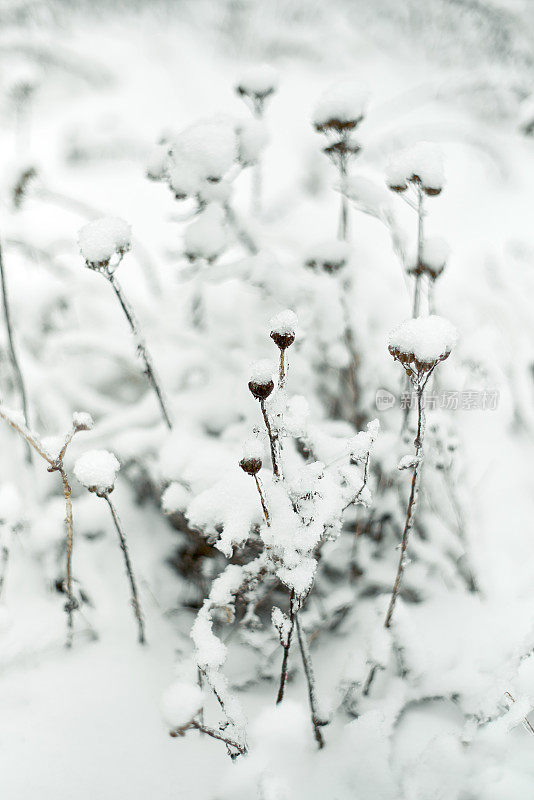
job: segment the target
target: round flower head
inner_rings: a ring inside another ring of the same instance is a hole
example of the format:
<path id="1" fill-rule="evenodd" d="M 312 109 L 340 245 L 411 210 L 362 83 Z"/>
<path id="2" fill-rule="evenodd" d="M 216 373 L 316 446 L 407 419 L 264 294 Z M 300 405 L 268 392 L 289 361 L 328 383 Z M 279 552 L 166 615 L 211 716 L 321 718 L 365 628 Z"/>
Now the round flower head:
<path id="1" fill-rule="evenodd" d="M 120 465 L 116 457 L 110 452 L 106 450 L 93 450 L 85 453 L 77 460 L 74 466 L 74 473 L 78 481 L 90 491 L 99 494 L 106 494 L 113 491 L 116 476 L 120 468 Z"/>
<path id="2" fill-rule="evenodd" d="M 274 372 L 272 363 L 266 360 L 262 360 L 254 363 L 251 368 L 248 385 L 249 389 L 255 398 L 262 400 L 266 399 L 272 393 L 274 386 L 273 374 Z"/>
<path id="3" fill-rule="evenodd" d="M 115 256 L 122 256 L 131 249 L 131 226 L 121 218 L 111 217 L 105 217 L 91 221 L 80 229 L 78 239 L 81 253 L 85 260 L 88 267 L 95 269 L 109 266 L 110 260 Z"/>
<path id="4" fill-rule="evenodd" d="M 412 148 L 397 154 L 390 161 L 386 174 L 386 182 L 390 189 L 399 192 L 405 191 L 410 183 L 420 186 L 423 192 L 430 196 L 438 195 L 442 190 L 445 181 L 442 154 L 440 148 L 429 142 L 420 142 Z"/>
<path id="5" fill-rule="evenodd" d="M 278 74 L 276 70 L 269 65 L 265 64 L 252 67 L 244 72 L 238 81 L 235 88 L 236 92 L 241 96 L 245 96 L 257 101 L 263 101 L 275 92 L 278 87 Z"/>
<path id="6" fill-rule="evenodd" d="M 410 370 L 419 373 L 427 372 L 440 362 L 448 358 L 457 338 L 457 332 L 454 326 L 447 320 L 438 316 L 429 316 L 406 320 L 391 331 L 388 338 L 388 349 L 392 356 Z"/>
<path id="7" fill-rule="evenodd" d="M 309 253 L 304 265 L 313 270 L 320 269 L 329 274 L 334 274 L 343 268 L 346 264 L 350 256 L 351 250 L 350 245 L 346 242 L 338 240 L 331 240 L 315 245 Z"/>
<path id="8" fill-rule="evenodd" d="M 262 467 L 263 451 L 263 443 L 256 437 L 252 437 L 243 443 L 243 456 L 239 463 L 241 468 L 249 475 L 256 475 Z"/>
<path id="9" fill-rule="evenodd" d="M 426 274 L 433 280 L 439 277 L 445 268 L 450 251 L 448 244 L 445 240 L 439 237 L 433 237 L 425 240 L 422 247 L 421 258 L 408 268 L 408 273 L 418 275 Z"/>
<path id="10" fill-rule="evenodd" d="M 344 132 L 354 129 L 363 120 L 367 103 L 367 93 L 363 92 L 361 87 L 351 82 L 343 82 L 326 90 L 320 98 L 313 113 L 313 124 L 317 131 L 325 133 L 334 132 Z"/>
<path id="11" fill-rule="evenodd" d="M 287 349 L 295 340 L 297 324 L 297 316 L 290 310 L 286 310 L 273 317 L 270 324 L 270 336 L 278 347 L 282 350 Z"/>

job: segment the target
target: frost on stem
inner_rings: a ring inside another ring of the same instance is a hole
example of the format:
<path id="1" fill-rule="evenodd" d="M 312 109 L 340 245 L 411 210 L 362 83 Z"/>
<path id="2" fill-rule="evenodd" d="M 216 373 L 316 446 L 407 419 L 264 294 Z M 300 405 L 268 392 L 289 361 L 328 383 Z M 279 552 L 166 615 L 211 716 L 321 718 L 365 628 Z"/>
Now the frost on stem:
<path id="1" fill-rule="evenodd" d="M 414 523 L 424 454 L 423 449 L 425 431 L 424 390 L 433 371 L 440 362 L 448 358 L 457 338 L 457 331 L 451 323 L 441 317 L 431 316 L 408 320 L 395 328 L 390 334 L 388 340 L 388 348 L 391 355 L 401 363 L 417 394 L 417 429 L 414 441 L 415 454 L 411 462 L 401 462 L 401 469 L 413 468 L 413 472 L 401 543 L 399 563 L 385 622 L 386 629 L 390 626 L 401 584 L 405 565 L 409 535 Z"/>
<path id="2" fill-rule="evenodd" d="M 117 459 L 111 452 L 103 450 L 88 451 L 78 458 L 74 466 L 74 473 L 78 481 L 89 491 L 104 499 L 108 504 L 119 540 L 131 589 L 131 603 L 138 626 L 138 639 L 141 644 L 145 644 L 144 622 L 138 594 L 137 586 L 130 558 L 126 537 L 114 505 L 108 495 L 113 492 L 116 478 L 120 465 Z"/>
<path id="3" fill-rule="evenodd" d="M 170 430 L 172 425 L 163 392 L 153 364 L 152 359 L 140 330 L 139 324 L 129 303 L 124 294 L 122 289 L 115 276 L 115 271 L 122 261 L 125 254 L 131 249 L 131 228 L 125 221 L 119 218 L 105 217 L 93 221 L 82 227 L 79 232 L 79 240 L 80 250 L 87 267 L 103 275 L 111 284 L 126 317 L 136 344 L 138 353 L 143 360 L 145 367 L 145 373 L 149 382 L 155 393 L 165 423 Z"/>

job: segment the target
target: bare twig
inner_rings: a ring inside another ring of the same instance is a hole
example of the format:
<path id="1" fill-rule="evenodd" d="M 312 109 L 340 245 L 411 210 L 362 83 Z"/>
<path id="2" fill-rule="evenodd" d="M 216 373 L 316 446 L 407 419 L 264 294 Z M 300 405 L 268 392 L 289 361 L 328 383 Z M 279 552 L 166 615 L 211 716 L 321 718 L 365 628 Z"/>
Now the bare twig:
<path id="1" fill-rule="evenodd" d="M 295 592 L 293 588 L 290 593 L 289 610 L 290 628 L 287 635 L 287 639 L 284 645 L 284 649 L 279 689 L 276 702 L 278 704 L 283 700 L 288 671 L 288 664 L 289 654 L 291 646 L 295 621 L 295 612 L 294 608 L 295 598 Z"/>
<path id="2" fill-rule="evenodd" d="M 295 626 L 306 679 L 308 688 L 308 695 L 311 714 L 311 718 L 315 736 L 319 749 L 324 748 L 324 740 L 319 726 L 324 724 L 321 720 L 318 713 L 315 685 L 315 681 L 311 659 L 307 642 L 304 634 L 301 629 L 298 612 L 295 612 Z"/>
<path id="3" fill-rule="evenodd" d="M 24 380 L 18 359 L 14 342 L 13 330 L 7 284 L 2 247 L 0 241 L 0 278 L 4 316 L 7 338 L 9 356 L 14 374 L 26 426 L 29 426 L 29 416 L 27 395 Z M 32 461 L 32 452 L 30 444 L 26 443 L 27 460 L 30 464 Z"/>
<path id="4" fill-rule="evenodd" d="M 138 625 L 138 640 L 141 645 L 146 643 L 144 627 L 144 622 L 139 600 L 136 582 L 129 554 L 126 537 L 114 505 L 109 496 L 109 491 L 99 495 L 105 499 L 110 509 L 114 524 L 120 541 L 120 545 L 123 552 L 126 570 L 130 584 L 131 592 L 131 602 Z"/>
<path id="5" fill-rule="evenodd" d="M 235 740 L 226 736 L 221 732 L 194 720 L 193 720 L 184 726 L 170 732 L 170 735 L 174 737 L 183 736 L 187 730 L 194 729 L 226 744 L 228 748 L 232 748 L 237 751 L 232 757 L 245 754 L 247 752 L 247 748 Z"/>
<path id="6" fill-rule="evenodd" d="M 106 271 L 102 272 L 109 281 L 115 292 L 129 324 L 136 343 L 138 352 L 145 364 L 145 374 L 156 395 L 164 421 L 169 429 L 173 429 L 161 386 L 153 365 L 152 359 L 145 342 L 141 334 L 140 329 L 132 308 L 125 296 L 121 287 L 113 272 Z"/>

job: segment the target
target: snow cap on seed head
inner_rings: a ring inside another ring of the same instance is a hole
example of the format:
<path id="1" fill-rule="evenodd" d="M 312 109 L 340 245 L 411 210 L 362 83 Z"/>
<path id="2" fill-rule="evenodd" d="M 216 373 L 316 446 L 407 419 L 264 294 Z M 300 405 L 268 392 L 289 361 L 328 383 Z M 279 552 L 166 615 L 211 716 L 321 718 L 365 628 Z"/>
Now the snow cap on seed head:
<path id="1" fill-rule="evenodd" d="M 290 346 L 295 339 L 298 321 L 295 313 L 290 310 L 286 310 L 279 313 L 270 320 L 270 336 L 280 349 L 284 350 Z"/>
<path id="2" fill-rule="evenodd" d="M 90 414 L 86 412 L 74 412 L 72 419 L 74 429 L 78 432 L 81 431 L 88 431 L 92 429 L 94 425 L 94 422 Z"/>
<path id="3" fill-rule="evenodd" d="M 275 68 L 267 64 L 256 65 L 246 69 L 236 83 L 235 90 L 239 95 L 262 101 L 277 90 L 279 82 L 279 78 L 278 73 Z"/>
<path id="4" fill-rule="evenodd" d="M 457 338 L 457 330 L 449 321 L 441 317 L 433 315 L 408 320 L 395 327 L 390 333 L 388 339 L 388 348 L 391 355 L 402 363 L 420 372 L 428 371 L 439 362 L 448 358 Z"/>
<path id="5" fill-rule="evenodd" d="M 409 183 L 420 185 L 424 193 L 430 196 L 438 195 L 442 190 L 445 182 L 442 150 L 436 144 L 427 142 L 419 142 L 411 148 L 400 152 L 391 158 L 386 171 L 386 183 L 392 191 L 402 192 L 406 190 Z"/>
<path id="6" fill-rule="evenodd" d="M 74 467 L 74 473 L 78 481 L 90 491 L 99 494 L 107 493 L 113 491 L 116 476 L 120 468 L 119 462 L 113 453 L 106 450 L 92 450 L 85 453 L 76 460 Z"/>
<path id="7" fill-rule="evenodd" d="M 357 83 L 350 81 L 344 81 L 328 88 L 320 97 L 314 110 L 312 120 L 317 131 L 327 133 L 333 131 L 338 132 L 352 130 L 364 119 L 369 94 Z"/>
<path id="8" fill-rule="evenodd" d="M 450 252 L 450 248 L 446 240 L 440 237 L 430 237 L 424 240 L 419 261 L 416 260 L 413 265 L 408 268 L 408 273 L 417 275 L 426 274 L 432 279 L 435 279 L 439 277 L 445 268 Z"/>
<path id="9" fill-rule="evenodd" d="M 274 381 L 273 376 L 275 371 L 272 362 L 268 360 L 260 360 L 252 364 L 250 368 L 248 386 L 253 396 L 260 400 L 265 399 L 270 395 L 274 388 Z"/>
<path id="10" fill-rule="evenodd" d="M 132 234 L 130 225 L 122 219 L 117 217 L 102 217 L 86 224 L 79 231 L 78 240 L 81 253 L 89 267 L 94 269 L 109 265 L 110 260 L 117 255 L 121 257 L 130 250 Z"/>
<path id="11" fill-rule="evenodd" d="M 263 444 L 258 437 L 252 436 L 243 442 L 243 456 L 239 464 L 244 471 L 251 475 L 255 475 L 261 469 L 264 452 Z"/>
<path id="12" fill-rule="evenodd" d="M 350 245 L 344 241 L 333 239 L 313 245 L 305 259 L 305 266 L 312 270 L 321 269 L 325 272 L 330 274 L 334 274 L 343 268 L 346 264 L 350 257 L 351 251 Z"/>

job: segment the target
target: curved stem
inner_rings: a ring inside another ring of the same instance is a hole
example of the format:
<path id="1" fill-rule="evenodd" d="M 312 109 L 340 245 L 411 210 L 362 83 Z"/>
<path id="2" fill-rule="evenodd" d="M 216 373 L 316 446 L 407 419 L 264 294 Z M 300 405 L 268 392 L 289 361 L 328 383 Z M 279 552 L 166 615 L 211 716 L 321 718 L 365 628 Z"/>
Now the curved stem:
<path id="1" fill-rule="evenodd" d="M 123 552 L 126 570 L 130 584 L 131 592 L 131 602 L 138 625 L 138 640 L 140 644 L 145 644 L 145 638 L 144 623 L 138 595 L 137 587 L 129 554 L 126 538 L 114 505 L 110 499 L 108 492 L 102 495 L 108 504 L 119 539 L 121 548 Z"/>
<path id="2" fill-rule="evenodd" d="M 29 416 L 27 395 L 24 381 L 21 369 L 19 364 L 14 341 L 10 307 L 7 286 L 2 247 L 0 242 L 0 279 L 5 323 L 7 338 L 9 355 L 12 366 L 19 395 L 26 426 L 29 427 Z M 27 462 L 32 463 L 32 452 L 29 443 L 27 443 Z"/>
<path id="3" fill-rule="evenodd" d="M 410 531 L 413 527 L 417 503 L 423 455 L 423 446 L 425 427 L 424 398 L 424 387 L 427 383 L 422 384 L 420 379 L 416 388 L 417 392 L 418 420 L 416 437 L 414 441 L 416 462 L 413 469 L 411 486 L 401 544 L 399 563 L 385 622 L 385 627 L 389 629 L 400 589 L 406 561 L 406 554 Z"/>
<path id="4" fill-rule="evenodd" d="M 120 285 L 112 273 L 104 273 L 111 284 L 118 298 L 124 313 L 127 319 L 136 343 L 138 352 L 145 364 L 145 372 L 149 382 L 155 392 L 163 418 L 168 428 L 172 430 L 172 425 L 158 377 L 155 372 L 151 357 L 140 331 L 140 329 L 132 308 L 126 298 Z"/>

